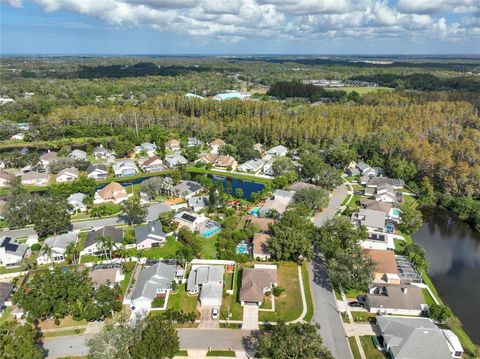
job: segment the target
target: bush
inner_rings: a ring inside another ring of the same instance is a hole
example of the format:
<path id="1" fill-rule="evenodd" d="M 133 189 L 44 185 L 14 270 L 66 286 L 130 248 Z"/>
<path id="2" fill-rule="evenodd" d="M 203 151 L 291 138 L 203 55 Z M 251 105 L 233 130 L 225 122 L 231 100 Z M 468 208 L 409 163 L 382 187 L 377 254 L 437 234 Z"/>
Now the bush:
<path id="1" fill-rule="evenodd" d="M 34 252 L 38 252 L 41 248 L 41 245 L 38 243 L 36 243 L 31 246 L 31 250 Z"/>
<path id="2" fill-rule="evenodd" d="M 136 262 L 131 261 L 133 262 L 129 262 L 125 263 L 123 268 L 126 273 L 129 273 L 133 271 L 135 267 L 136 263 Z"/>
<path id="3" fill-rule="evenodd" d="M 273 295 L 276 297 L 280 296 L 285 290 L 283 287 L 277 286 L 273 288 Z"/>
<path id="4" fill-rule="evenodd" d="M 157 297 L 153 299 L 152 304 L 152 308 L 162 308 L 164 306 L 165 302 L 165 297 Z"/>

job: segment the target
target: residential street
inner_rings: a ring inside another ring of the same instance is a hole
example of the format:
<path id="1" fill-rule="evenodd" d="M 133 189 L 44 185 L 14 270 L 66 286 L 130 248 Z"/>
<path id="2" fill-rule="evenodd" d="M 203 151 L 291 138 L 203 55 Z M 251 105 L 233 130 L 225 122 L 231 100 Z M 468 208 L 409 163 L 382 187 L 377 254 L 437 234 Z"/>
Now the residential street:
<path id="1" fill-rule="evenodd" d="M 340 208 L 342 203 L 346 197 L 348 193 L 348 186 L 344 183 L 336 188 L 332 193 L 332 195 L 330 198 L 328 207 L 324 209 L 313 218 L 313 223 L 318 227 L 322 226 L 328 219 L 331 219 Z"/>
<path id="2" fill-rule="evenodd" d="M 86 345 L 86 341 L 93 337 L 93 334 L 88 335 L 84 334 L 85 335 L 80 335 L 64 336 L 48 338 L 44 339 L 44 348 L 48 351 L 47 358 L 54 358 L 76 356 L 86 356 L 88 353 L 88 349 Z"/>
<path id="3" fill-rule="evenodd" d="M 233 350 L 245 350 L 245 344 L 244 340 L 249 338 L 253 332 L 249 330 L 233 329 L 179 329 L 177 330 L 180 341 L 180 347 L 183 349 L 206 349 L 210 348 L 215 349 L 221 349 L 226 350 L 230 348 Z"/>

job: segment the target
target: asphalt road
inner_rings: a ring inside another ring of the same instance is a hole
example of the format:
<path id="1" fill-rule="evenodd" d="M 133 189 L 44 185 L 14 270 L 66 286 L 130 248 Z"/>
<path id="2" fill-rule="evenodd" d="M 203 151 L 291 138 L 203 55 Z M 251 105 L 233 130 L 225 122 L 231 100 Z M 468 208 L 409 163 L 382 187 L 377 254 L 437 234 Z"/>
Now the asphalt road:
<path id="1" fill-rule="evenodd" d="M 335 299 L 322 256 L 321 254 L 316 254 L 309 266 L 310 283 L 315 310 L 313 320 L 320 325 L 320 333 L 326 346 L 336 359 L 350 359 L 352 356 L 347 340 L 342 321 L 337 310 Z M 334 190 L 330 199 L 328 207 L 315 217 L 313 221 L 316 227 L 321 227 L 327 220 L 331 219 L 340 208 L 343 201 L 346 197 L 348 193 L 347 185 L 343 184 Z"/>
<path id="2" fill-rule="evenodd" d="M 74 222 L 72 224 L 74 230 L 79 230 L 96 228 L 100 228 L 106 226 L 125 224 L 124 219 L 120 216 L 115 216 L 115 217 Z M 159 203 L 151 203 L 148 209 L 147 220 L 156 220 L 161 213 L 170 211 L 171 207 L 165 204 Z M 10 237 L 17 238 L 26 237 L 30 235 L 34 235 L 37 233 L 31 228 L 21 228 L 23 229 L 9 230 L 11 231 L 0 232 L 1 235 L 12 236 Z"/>
<path id="3" fill-rule="evenodd" d="M 43 347 L 47 352 L 47 358 L 55 358 L 75 356 L 86 356 L 88 353 L 88 349 L 86 345 L 87 340 L 89 340 L 94 334 L 86 335 L 82 335 L 64 336 L 48 338 L 44 339 Z"/>

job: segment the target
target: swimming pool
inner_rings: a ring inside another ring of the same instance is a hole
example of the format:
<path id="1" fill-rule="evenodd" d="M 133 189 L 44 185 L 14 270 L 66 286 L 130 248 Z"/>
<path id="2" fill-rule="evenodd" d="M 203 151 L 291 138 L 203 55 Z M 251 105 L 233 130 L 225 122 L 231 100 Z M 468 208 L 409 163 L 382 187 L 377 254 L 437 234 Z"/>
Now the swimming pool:
<path id="1" fill-rule="evenodd" d="M 209 237 L 217 233 L 221 230 L 221 226 L 216 222 L 211 220 L 208 220 L 207 222 L 203 224 L 201 229 L 200 232 L 203 237 Z"/>
<path id="2" fill-rule="evenodd" d="M 259 217 L 260 213 L 260 207 L 256 207 L 252 209 L 251 209 L 249 213 L 257 217 Z"/>
<path id="3" fill-rule="evenodd" d="M 401 210 L 397 208 L 392 208 L 390 211 L 390 213 L 394 216 L 399 217 L 401 214 Z"/>
<path id="4" fill-rule="evenodd" d="M 240 243 L 242 244 L 238 244 L 236 248 L 236 253 L 239 254 L 247 254 L 248 252 L 248 245 L 244 243 Z"/>

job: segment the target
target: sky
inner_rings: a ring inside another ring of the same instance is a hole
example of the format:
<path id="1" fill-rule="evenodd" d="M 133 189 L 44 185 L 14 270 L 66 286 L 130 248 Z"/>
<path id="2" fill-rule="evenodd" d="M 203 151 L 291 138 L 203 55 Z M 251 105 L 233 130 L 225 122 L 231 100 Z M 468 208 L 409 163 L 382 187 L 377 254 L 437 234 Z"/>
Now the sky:
<path id="1" fill-rule="evenodd" d="M 389 54 L 480 54 L 480 0 L 29 0 L 0 0 L 0 54 L 157 54 L 161 55 L 186 54 L 366 54 L 372 55 Z"/>

